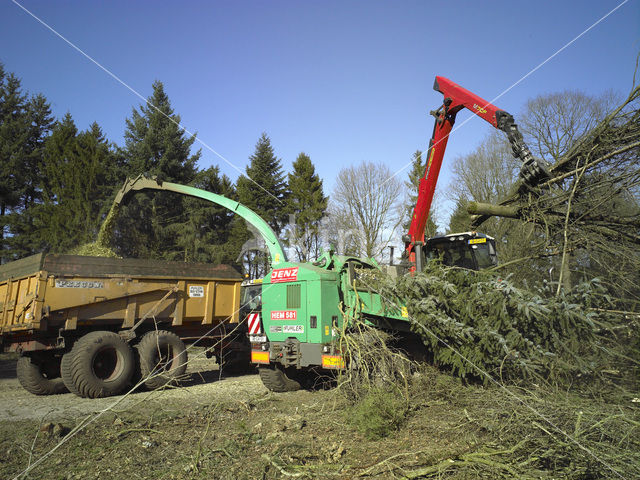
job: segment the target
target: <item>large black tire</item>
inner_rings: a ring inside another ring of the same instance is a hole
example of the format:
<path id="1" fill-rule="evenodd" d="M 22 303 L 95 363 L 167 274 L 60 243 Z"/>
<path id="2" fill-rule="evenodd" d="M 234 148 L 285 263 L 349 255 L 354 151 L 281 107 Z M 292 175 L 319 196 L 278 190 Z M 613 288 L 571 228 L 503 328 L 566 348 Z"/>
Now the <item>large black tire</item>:
<path id="1" fill-rule="evenodd" d="M 261 380 L 265 387 L 271 391 L 276 392 L 286 392 L 299 390 L 301 386 L 299 382 L 290 378 L 281 367 L 274 365 L 267 366 L 260 366 L 258 369 Z"/>
<path id="2" fill-rule="evenodd" d="M 68 367 L 65 361 L 65 371 L 68 368 L 68 380 L 73 386 L 76 393 L 83 397 L 94 398 L 101 398 L 119 394 L 128 387 L 134 370 L 135 364 L 134 356 L 131 348 L 125 340 L 115 333 L 106 331 L 97 331 L 88 333 L 77 341 L 68 355 L 70 355 Z"/>
<path id="3" fill-rule="evenodd" d="M 139 360 L 140 371 L 145 387 L 151 390 L 163 387 L 176 381 L 185 374 L 187 366 L 187 352 L 184 342 L 174 333 L 162 330 L 147 332 L 136 346 Z"/>
<path id="4" fill-rule="evenodd" d="M 61 376 L 64 383 L 68 391 L 78 396 L 82 396 L 73 383 L 73 379 L 71 373 L 71 361 L 72 357 L 71 352 L 66 352 L 62 357 L 60 368 Z"/>
<path id="5" fill-rule="evenodd" d="M 48 355 L 22 356 L 18 359 L 17 368 L 17 378 L 24 389 L 36 395 L 46 395 L 65 393 L 67 390 L 63 381 L 60 377 L 60 357 L 49 353 Z"/>

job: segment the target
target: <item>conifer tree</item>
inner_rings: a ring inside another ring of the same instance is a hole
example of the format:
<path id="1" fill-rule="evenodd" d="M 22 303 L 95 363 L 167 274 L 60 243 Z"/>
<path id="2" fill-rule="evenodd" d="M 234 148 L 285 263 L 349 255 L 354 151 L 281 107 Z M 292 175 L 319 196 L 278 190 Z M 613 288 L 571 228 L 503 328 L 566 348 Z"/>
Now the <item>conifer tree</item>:
<path id="1" fill-rule="evenodd" d="M 114 191 L 114 187 L 122 183 L 123 179 L 122 173 L 116 167 L 113 149 L 104 136 L 99 126 L 94 122 L 87 131 L 79 133 L 71 116 L 68 112 L 62 121 L 56 123 L 51 134 L 45 143 L 42 168 L 44 180 L 42 186 L 43 203 L 32 210 L 37 228 L 37 240 L 43 250 L 64 253 L 82 244 L 88 243 L 94 240 L 105 213 L 109 209 Z"/>
<path id="2" fill-rule="evenodd" d="M 14 74 L 6 73 L 0 63 L 0 263 L 26 256 L 38 251 L 39 247 L 34 239 L 35 228 L 31 209 L 41 202 L 41 185 L 42 179 L 41 168 L 43 143 L 53 123 L 50 106 L 42 95 L 36 95 L 30 98 L 21 89 L 21 82 Z"/>
<path id="3" fill-rule="evenodd" d="M 256 144 L 254 153 L 249 157 L 251 163 L 246 169 L 246 176 L 242 175 L 237 180 L 236 188 L 239 201 L 262 217 L 279 236 L 288 219 L 287 203 L 288 191 L 280 159 L 276 157 L 269 137 L 264 132 Z M 268 268 L 269 262 L 268 254 L 262 253 L 245 255 L 245 262 L 252 276 L 259 276 L 265 273 Z M 247 230 L 235 225 L 234 234 L 239 235 L 243 238 L 248 240 L 252 237 Z"/>
<path id="4" fill-rule="evenodd" d="M 174 113 L 167 95 L 161 82 L 157 81 L 153 85 L 153 93 L 149 98 L 146 105 L 140 106 L 139 110 L 134 108 L 131 118 L 127 119 L 126 124 L 124 153 L 127 173 L 132 177 L 140 174 L 155 175 L 160 180 L 189 185 L 196 177 L 196 163 L 200 156 L 200 150 L 192 155 L 190 151 L 196 136 L 188 137 L 183 129 L 179 126 L 180 116 Z M 168 192 L 154 192 L 138 193 L 128 201 L 120 213 L 116 229 L 116 246 L 119 253 L 127 257 L 154 258 L 174 258 L 180 255 L 182 248 L 178 243 L 172 224 L 180 220 L 184 212 L 184 197 Z"/>
<path id="5" fill-rule="evenodd" d="M 319 254 L 320 223 L 326 212 L 328 199 L 323 192 L 323 182 L 315 172 L 315 168 L 308 155 L 302 151 L 293 164 L 293 172 L 288 174 L 290 195 L 288 200 L 289 211 L 293 216 L 295 222 L 290 228 L 289 243 L 294 249 L 299 261 L 303 262 L 313 258 L 317 258 Z"/>
<path id="6" fill-rule="evenodd" d="M 20 208 L 21 198 L 20 191 L 23 183 L 20 177 L 21 171 L 20 165 L 25 156 L 24 147 L 28 134 L 26 126 L 26 97 L 20 90 L 20 81 L 12 74 L 6 74 L 1 63 L 0 65 L 0 242 L 0 260 L 6 260 L 8 246 L 6 239 L 9 234 L 9 215 L 15 210 Z"/>
<path id="7" fill-rule="evenodd" d="M 239 254 L 240 244 L 231 237 L 231 224 L 234 218 L 233 212 L 226 208 L 200 199 L 188 197 L 184 199 L 185 211 L 183 222 L 173 224 L 177 238 L 177 244 L 183 249 L 177 259 L 208 263 L 233 263 Z M 234 199 L 236 195 L 233 183 L 226 175 L 220 175 L 220 170 L 218 166 L 213 166 L 198 172 L 192 185 L 197 188 L 221 195 L 227 198 Z"/>

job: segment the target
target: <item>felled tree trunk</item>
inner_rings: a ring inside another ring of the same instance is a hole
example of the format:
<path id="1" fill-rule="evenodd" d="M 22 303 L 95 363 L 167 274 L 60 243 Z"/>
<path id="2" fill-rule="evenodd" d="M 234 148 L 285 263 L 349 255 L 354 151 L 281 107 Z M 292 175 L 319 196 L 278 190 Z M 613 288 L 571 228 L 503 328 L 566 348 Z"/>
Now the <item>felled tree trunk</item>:
<path id="1" fill-rule="evenodd" d="M 468 213 L 472 215 L 485 216 L 497 216 L 511 218 L 520 218 L 519 209 L 515 207 L 476 202 L 472 201 L 468 203 L 467 208 Z"/>

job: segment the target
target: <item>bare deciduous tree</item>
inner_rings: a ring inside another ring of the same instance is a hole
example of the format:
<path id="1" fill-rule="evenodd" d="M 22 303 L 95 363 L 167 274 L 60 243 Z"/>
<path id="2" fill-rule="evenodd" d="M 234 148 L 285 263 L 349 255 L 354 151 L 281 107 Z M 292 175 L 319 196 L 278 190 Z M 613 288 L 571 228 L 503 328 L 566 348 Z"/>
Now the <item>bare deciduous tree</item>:
<path id="1" fill-rule="evenodd" d="M 543 158 L 552 163 L 556 162 L 567 153 L 577 140 L 596 126 L 621 100 L 612 91 L 596 96 L 591 96 L 579 91 L 564 91 L 556 93 L 541 95 L 529 100 L 520 116 L 520 122 L 519 126 L 534 155 Z"/>
<path id="2" fill-rule="evenodd" d="M 363 256 L 380 258 L 388 244 L 399 235 L 398 228 L 403 220 L 402 210 L 403 206 L 402 183 L 385 165 L 364 162 L 357 166 L 345 168 L 339 172 L 333 194 L 330 198 L 329 214 L 330 218 L 328 236 L 335 239 L 342 237 L 351 253 Z"/>
<path id="3" fill-rule="evenodd" d="M 493 130 L 474 151 L 467 155 L 457 157 L 454 161 L 452 167 L 454 178 L 450 185 L 449 195 L 455 200 L 465 198 L 483 202 L 493 203 L 498 201 L 506 195 L 517 177 L 521 164 L 511 153 L 511 148 L 503 132 Z"/>
<path id="4" fill-rule="evenodd" d="M 454 160 L 453 169 L 454 177 L 449 189 L 448 196 L 456 202 L 456 209 L 450 221 L 449 233 L 471 229 L 470 218 L 466 211 L 468 201 L 493 204 L 498 202 L 508 194 L 517 179 L 521 164 L 512 154 L 512 150 L 504 133 L 492 130 L 480 145 L 470 154 L 458 157 Z M 500 219 L 493 217 L 482 223 L 481 231 L 495 238 L 501 265 L 508 265 L 523 258 L 528 258 L 526 267 L 520 264 L 513 272 L 517 280 L 531 280 L 546 277 L 551 266 L 546 258 L 532 260 L 532 252 L 537 251 L 544 242 L 541 237 L 542 232 L 533 225 L 510 219 Z"/>
<path id="5" fill-rule="evenodd" d="M 555 161 L 550 170 L 551 178 L 536 189 L 509 195 L 497 205 L 470 205 L 470 213 L 505 216 L 527 222 L 541 231 L 545 241 L 537 250 L 533 249 L 523 260 L 545 254 L 558 255 L 554 278 L 566 287 L 571 285 L 570 276 L 602 279 L 612 296 L 621 299 L 626 308 L 640 309 L 640 161 L 640 87 L 635 87 L 627 99 L 596 123 L 593 117 L 600 114 L 599 108 L 584 109 L 582 105 L 567 105 L 561 110 L 555 97 L 548 102 L 539 103 L 541 110 L 533 120 L 529 119 L 529 134 L 536 135 L 537 148 L 548 153 Z M 578 112 L 588 116 L 585 120 L 577 118 Z M 571 97 L 578 103 L 584 97 Z M 607 102 L 601 101 L 594 104 L 602 106 Z"/>

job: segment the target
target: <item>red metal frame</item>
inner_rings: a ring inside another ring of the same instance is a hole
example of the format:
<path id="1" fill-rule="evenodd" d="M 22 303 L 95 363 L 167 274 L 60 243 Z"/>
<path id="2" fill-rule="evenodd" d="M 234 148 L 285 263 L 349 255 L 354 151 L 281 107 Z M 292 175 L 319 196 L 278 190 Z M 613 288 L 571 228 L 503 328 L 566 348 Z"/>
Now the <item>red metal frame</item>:
<path id="1" fill-rule="evenodd" d="M 415 265 L 415 255 L 414 248 L 415 242 L 424 242 L 424 232 L 440 171 L 450 132 L 455 122 L 456 115 L 462 108 L 466 108 L 493 125 L 494 127 L 499 128 L 497 114 L 503 111 L 476 95 L 448 79 L 436 75 L 434 90 L 442 93 L 444 97 L 443 105 L 435 112 L 436 119 L 431 140 L 429 144 L 428 159 L 424 175 L 420 180 L 417 200 L 408 234 L 410 239 L 405 245 L 406 255 L 412 265 Z"/>

